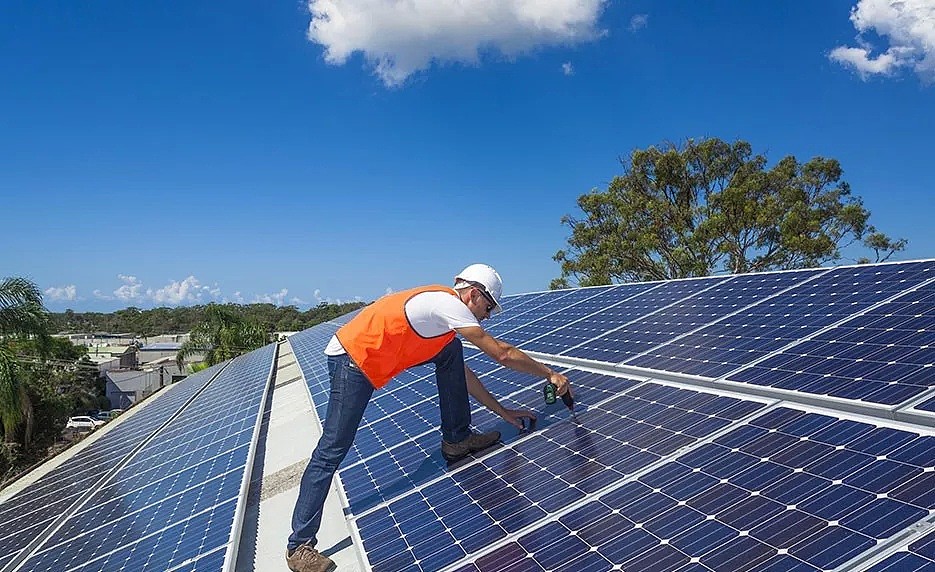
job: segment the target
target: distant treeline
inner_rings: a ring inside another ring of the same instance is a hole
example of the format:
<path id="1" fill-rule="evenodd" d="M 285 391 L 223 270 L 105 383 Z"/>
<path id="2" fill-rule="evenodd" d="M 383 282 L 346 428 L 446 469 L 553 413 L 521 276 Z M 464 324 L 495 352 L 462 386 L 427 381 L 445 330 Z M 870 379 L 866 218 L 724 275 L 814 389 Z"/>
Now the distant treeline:
<path id="1" fill-rule="evenodd" d="M 187 333 L 203 321 L 206 305 L 171 308 L 163 307 L 146 310 L 131 307 L 111 313 L 89 312 L 76 312 L 69 309 L 62 313 L 50 313 L 54 331 L 64 333 L 99 332 L 122 333 L 132 333 L 142 337 L 168 333 Z M 298 331 L 335 318 L 364 306 L 362 302 L 339 304 L 322 303 L 304 312 L 293 306 L 278 306 L 271 304 L 228 304 L 224 306 L 242 315 L 245 319 L 260 325 L 268 331 Z"/>

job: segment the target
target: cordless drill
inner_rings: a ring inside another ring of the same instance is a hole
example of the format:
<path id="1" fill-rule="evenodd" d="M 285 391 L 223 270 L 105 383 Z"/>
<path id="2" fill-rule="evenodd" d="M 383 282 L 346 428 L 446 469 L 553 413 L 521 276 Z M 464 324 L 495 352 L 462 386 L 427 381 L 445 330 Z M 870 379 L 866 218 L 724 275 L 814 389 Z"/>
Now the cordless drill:
<path id="1" fill-rule="evenodd" d="M 557 386 L 550 382 L 544 386 L 543 391 L 544 399 L 546 404 L 550 405 L 556 403 Z M 573 411 L 574 402 L 570 389 L 560 396 L 563 402 L 568 409 Z"/>

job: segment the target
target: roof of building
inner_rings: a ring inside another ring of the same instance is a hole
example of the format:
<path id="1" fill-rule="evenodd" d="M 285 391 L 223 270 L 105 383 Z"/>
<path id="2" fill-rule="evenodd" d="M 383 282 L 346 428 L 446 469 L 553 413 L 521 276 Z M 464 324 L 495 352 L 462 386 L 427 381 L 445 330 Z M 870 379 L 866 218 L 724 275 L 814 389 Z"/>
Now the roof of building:
<path id="1" fill-rule="evenodd" d="M 644 558 L 632 569 L 662 569 L 663 564 L 727 570 L 741 566 L 788 570 L 804 561 L 816 569 L 864 570 L 896 553 L 910 554 L 935 523 L 931 505 L 931 476 L 935 469 L 935 392 L 930 383 L 934 355 L 928 323 L 935 314 L 935 261 L 802 272 L 770 273 L 542 292 L 506 297 L 503 314 L 485 324 L 487 330 L 569 375 L 576 392 L 575 411 L 543 403 L 541 380 L 506 370 L 472 347 L 464 349 L 467 362 L 505 407 L 536 411 L 538 425 L 520 432 L 481 407 L 472 412 L 476 429 L 502 431 L 501 443 L 483 454 L 448 467 L 439 456 L 437 392 L 428 366 L 405 371 L 372 398 L 352 450 L 338 473 L 325 509 L 318 547 L 338 562 L 339 570 L 487 570 L 524 565 L 537 569 L 610 569 L 613 549 L 635 550 L 627 558 Z M 235 522 L 207 551 L 191 553 L 199 570 L 236 566 L 236 570 L 283 568 L 283 552 L 301 476 L 328 408 L 329 382 L 322 350 L 344 316 L 208 370 L 164 391 L 146 406 L 182 411 L 165 432 L 178 438 L 179 458 L 202 451 L 215 472 L 195 485 L 182 478 L 178 495 L 230 476 L 231 484 L 205 513 L 196 494 L 182 526 L 203 541 L 212 522 Z M 166 554 L 195 544 L 172 540 L 177 525 L 160 524 L 159 535 L 124 540 L 127 559 Z M 97 550 L 92 530 L 74 546 L 82 565 L 109 563 L 120 547 Z M 786 478 L 811 483 L 829 502 L 779 497 L 800 489 L 780 486 Z M 162 472 L 122 493 L 128 501 L 154 482 L 172 485 Z M 723 499 L 742 507 L 731 511 L 716 503 Z M 616 545 L 610 533 L 627 536 Z M 150 445 L 160 447 L 158 429 Z M 882 383 L 883 372 L 898 378 Z M 214 389 L 213 400 L 198 401 Z"/>
<path id="2" fill-rule="evenodd" d="M 181 347 L 183 343 L 177 342 L 157 342 L 145 345 L 140 348 L 140 351 L 178 351 Z"/>

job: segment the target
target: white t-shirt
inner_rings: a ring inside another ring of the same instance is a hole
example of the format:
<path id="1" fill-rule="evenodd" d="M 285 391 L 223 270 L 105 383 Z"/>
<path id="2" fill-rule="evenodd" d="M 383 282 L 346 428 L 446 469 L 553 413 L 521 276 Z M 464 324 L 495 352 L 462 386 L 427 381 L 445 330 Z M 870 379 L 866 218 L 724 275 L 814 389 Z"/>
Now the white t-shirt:
<path id="1" fill-rule="evenodd" d="M 435 337 L 459 328 L 475 326 L 479 326 L 478 320 L 461 300 L 447 292 L 436 291 L 419 293 L 406 302 L 404 309 L 407 317 L 414 330 L 423 337 Z M 346 353 L 335 334 L 324 351 L 325 355 L 338 355 Z"/>

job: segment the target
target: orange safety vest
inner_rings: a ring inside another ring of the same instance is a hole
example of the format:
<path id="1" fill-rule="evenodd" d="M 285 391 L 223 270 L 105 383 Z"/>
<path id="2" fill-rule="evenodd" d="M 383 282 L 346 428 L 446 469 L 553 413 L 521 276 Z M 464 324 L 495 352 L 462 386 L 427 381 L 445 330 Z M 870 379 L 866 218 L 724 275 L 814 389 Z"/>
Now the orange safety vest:
<path id="1" fill-rule="evenodd" d="M 448 287 L 437 285 L 414 288 L 384 296 L 365 308 L 355 317 L 337 331 L 336 335 L 345 350 L 377 390 L 383 387 L 396 375 L 407 368 L 426 362 L 437 355 L 457 334 L 453 331 L 447 332 L 438 336 L 426 338 L 417 333 L 410 323 L 405 313 L 405 304 L 415 295 L 425 292 L 447 292 L 457 297 L 456 291 Z"/>

